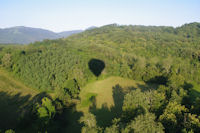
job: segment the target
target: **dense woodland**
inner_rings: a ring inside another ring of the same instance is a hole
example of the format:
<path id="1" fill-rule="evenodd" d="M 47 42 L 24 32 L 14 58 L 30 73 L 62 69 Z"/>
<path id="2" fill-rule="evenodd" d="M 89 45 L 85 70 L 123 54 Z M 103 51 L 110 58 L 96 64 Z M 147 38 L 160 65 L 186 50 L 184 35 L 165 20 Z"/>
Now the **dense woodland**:
<path id="1" fill-rule="evenodd" d="M 68 123 L 69 117 L 62 114 L 65 112 L 70 112 L 79 100 L 79 93 L 86 84 L 112 76 L 118 76 L 134 80 L 143 81 L 147 84 L 155 84 L 155 88 L 140 89 L 136 88 L 124 94 L 121 110 L 117 114 L 108 124 L 100 124 L 95 115 L 92 111 L 81 116 L 77 120 L 80 125 L 80 132 L 85 133 L 142 133 L 159 133 L 163 132 L 172 133 L 196 133 L 200 132 L 200 41 L 200 23 L 190 23 L 177 28 L 161 26 L 160 27 L 152 26 L 128 26 L 113 24 L 85 31 L 67 38 L 55 40 L 45 40 L 41 42 L 37 42 L 27 45 L 0 45 L 0 62 L 2 69 L 6 70 L 14 77 L 29 87 L 42 92 L 31 100 L 25 112 L 17 123 L 17 126 L 12 129 L 7 126 L 1 128 L 3 133 L 6 129 L 6 133 L 19 132 L 67 132 L 62 130 Z M 95 107 L 95 102 L 90 108 L 91 110 Z M 49 94 L 54 94 L 53 99 Z"/>

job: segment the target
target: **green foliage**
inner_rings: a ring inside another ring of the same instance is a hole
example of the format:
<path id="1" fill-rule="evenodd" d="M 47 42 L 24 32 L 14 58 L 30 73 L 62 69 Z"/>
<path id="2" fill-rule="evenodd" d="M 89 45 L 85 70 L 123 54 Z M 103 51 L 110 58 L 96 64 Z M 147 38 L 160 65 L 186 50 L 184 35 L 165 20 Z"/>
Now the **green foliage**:
<path id="1" fill-rule="evenodd" d="M 188 113 L 189 114 L 185 114 L 184 126 L 185 126 L 186 131 L 200 132 L 200 117 L 194 114 Z"/>
<path id="2" fill-rule="evenodd" d="M 66 90 L 67 89 L 61 88 L 56 88 L 55 93 L 56 97 L 61 100 L 64 104 L 68 104 L 71 100 L 71 97 Z"/>
<path id="3" fill-rule="evenodd" d="M 169 87 L 176 89 L 184 84 L 184 77 L 180 75 L 175 75 L 177 74 L 171 73 L 173 74 L 169 76 L 167 84 Z"/>
<path id="4" fill-rule="evenodd" d="M 122 108 L 124 113 L 124 117 L 129 120 L 132 118 L 133 118 L 138 115 L 143 114 L 145 113 L 148 108 L 149 110 L 149 104 L 147 98 L 147 97 L 143 92 L 142 93 L 140 89 L 135 89 L 137 90 L 134 90 L 127 94 L 124 99 L 123 106 Z"/>
<path id="5" fill-rule="evenodd" d="M 83 133 L 97 133 L 101 132 L 101 128 L 99 128 L 96 124 L 96 119 L 94 115 L 89 113 L 84 116 L 80 118 L 80 122 L 84 124 L 84 126 L 81 131 Z"/>
<path id="6" fill-rule="evenodd" d="M 48 112 L 46 108 L 44 107 L 39 107 L 37 111 L 38 113 L 38 117 L 42 119 L 43 118 L 48 118 L 49 116 L 48 117 Z"/>
<path id="7" fill-rule="evenodd" d="M 164 133 L 164 129 L 163 125 L 159 122 L 155 122 L 156 117 L 154 117 L 156 116 L 150 113 L 146 113 L 145 115 L 140 115 L 135 118 L 122 132 L 123 133 L 128 133 L 132 132 L 137 133 Z"/>
<path id="8" fill-rule="evenodd" d="M 157 91 L 151 91 L 149 95 L 151 96 L 149 96 L 150 106 L 150 112 L 152 112 L 156 114 L 157 116 L 161 114 L 165 106 L 166 102 L 166 98 L 164 93 L 160 93 Z"/>
<path id="9" fill-rule="evenodd" d="M 72 80 L 66 80 L 68 81 L 64 82 L 63 88 L 65 89 L 63 90 L 67 90 L 65 91 L 69 93 L 67 94 L 70 94 L 73 98 L 77 98 L 79 93 L 79 87 L 77 81 L 74 79 L 70 79 Z"/>
<path id="10" fill-rule="evenodd" d="M 118 125 L 112 125 L 111 127 L 107 127 L 105 130 L 105 133 L 119 133 L 119 129 Z"/>
<path id="11" fill-rule="evenodd" d="M 3 67 L 7 68 L 11 68 L 12 63 L 11 60 L 11 54 L 8 53 L 4 55 L 1 62 L 2 62 Z"/>
<path id="12" fill-rule="evenodd" d="M 179 88 L 177 91 L 173 90 L 172 89 L 170 101 L 176 102 L 181 104 L 182 103 L 184 98 L 188 96 L 187 91 L 182 88 Z"/>
<path id="13" fill-rule="evenodd" d="M 45 107 L 48 111 L 49 117 L 52 118 L 55 114 L 56 110 L 55 112 L 55 108 L 52 104 L 52 102 L 49 98 L 45 97 L 42 99 L 42 107 Z"/>
<path id="14" fill-rule="evenodd" d="M 176 132 L 180 130 L 182 125 L 180 124 L 183 122 L 184 118 L 184 112 L 185 114 L 188 110 L 188 109 L 181 105 L 175 102 L 169 102 L 169 103 L 164 111 L 164 112 L 159 118 L 159 119 L 162 123 L 164 126 L 166 131 L 171 132 Z"/>
<path id="15" fill-rule="evenodd" d="M 120 133 L 120 126 L 119 125 L 120 119 L 115 119 L 117 118 L 113 119 L 112 124 L 113 122 L 112 126 L 106 128 L 104 132 L 105 133 Z"/>
<path id="16" fill-rule="evenodd" d="M 200 98 L 198 96 L 195 100 L 193 108 L 193 112 L 198 113 L 196 114 L 200 114 Z"/>
<path id="17" fill-rule="evenodd" d="M 7 130 L 6 129 L 5 133 L 15 133 L 15 131 L 11 129 Z"/>
<path id="18" fill-rule="evenodd" d="M 41 100 L 41 104 L 39 103 L 36 104 L 34 108 L 34 112 L 35 110 L 37 115 L 36 121 L 37 119 L 37 124 L 36 122 L 38 130 L 47 130 L 46 128 L 50 122 L 52 120 L 53 120 L 54 117 L 56 113 L 55 107 L 52 102 L 52 100 L 46 97 L 45 97 Z"/>
<path id="19" fill-rule="evenodd" d="M 165 104 L 166 104 L 166 101 L 164 93 L 158 93 L 158 92 L 154 90 L 154 91 L 141 92 L 141 90 L 139 89 L 137 89 L 130 92 L 131 93 L 126 94 L 125 99 L 124 97 L 123 107 L 122 107 L 125 119 L 131 119 L 137 116 L 137 115 L 144 114 L 149 111 L 157 114 L 157 115 L 161 113 L 163 109 Z"/>

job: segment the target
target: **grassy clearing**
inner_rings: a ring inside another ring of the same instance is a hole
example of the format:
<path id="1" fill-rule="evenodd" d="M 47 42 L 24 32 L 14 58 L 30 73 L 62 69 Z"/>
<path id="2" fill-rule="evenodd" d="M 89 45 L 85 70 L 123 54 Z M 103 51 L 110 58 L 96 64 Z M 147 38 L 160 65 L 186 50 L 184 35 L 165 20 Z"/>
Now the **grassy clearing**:
<path id="1" fill-rule="evenodd" d="M 113 96 L 113 91 L 115 87 L 119 86 L 120 88 L 124 88 L 123 92 L 127 91 L 127 89 L 125 88 L 131 87 L 132 89 L 136 88 L 140 88 L 145 89 L 143 88 L 147 87 L 145 83 L 140 81 L 136 81 L 119 77 L 113 77 L 115 76 L 107 78 L 103 80 L 102 80 L 87 84 L 81 91 L 80 94 L 81 101 L 79 105 L 78 104 L 77 109 L 82 111 L 84 112 L 88 110 L 88 108 L 92 103 L 93 98 L 95 97 L 96 103 L 97 108 L 101 108 L 102 106 L 106 104 L 106 106 L 110 107 L 115 106 Z"/>
<path id="2" fill-rule="evenodd" d="M 78 112 L 86 113 L 90 112 L 96 116 L 97 124 L 101 127 L 105 127 L 110 125 L 113 118 L 119 117 L 121 115 L 122 111 L 123 100 L 125 95 L 128 91 L 133 90 L 137 88 L 144 90 L 157 87 L 158 86 L 152 85 L 148 85 L 141 81 L 137 81 L 119 77 L 113 76 L 107 78 L 103 80 L 96 81 L 92 83 L 87 84 L 81 91 L 79 96 L 80 96 L 81 101 L 77 104 L 76 108 Z"/>

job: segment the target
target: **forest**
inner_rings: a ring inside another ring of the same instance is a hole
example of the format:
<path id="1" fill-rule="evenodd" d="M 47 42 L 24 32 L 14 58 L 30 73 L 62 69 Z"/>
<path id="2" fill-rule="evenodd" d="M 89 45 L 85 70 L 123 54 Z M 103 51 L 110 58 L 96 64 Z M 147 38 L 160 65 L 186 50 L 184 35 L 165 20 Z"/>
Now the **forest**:
<path id="1" fill-rule="evenodd" d="M 72 35 L 68 37 L 54 40 L 46 40 L 25 45 L 14 45 L 0 44 L 0 87 L 0 127 L 0 133 L 37 133 L 53 133 L 57 132 L 86 133 L 160 133 L 164 132 L 169 133 L 200 133 L 200 23 L 195 22 L 193 23 L 185 24 L 177 28 L 164 26 L 143 26 L 110 24 L 97 28 L 89 29 L 77 34 Z M 12 88 L 14 92 L 18 92 L 21 86 L 25 86 L 29 89 L 23 89 L 24 93 L 11 93 L 5 84 L 9 84 Z M 9 82 L 10 78 L 21 83 L 15 86 L 13 82 Z M 3 109 L 8 106 L 11 110 Z"/>

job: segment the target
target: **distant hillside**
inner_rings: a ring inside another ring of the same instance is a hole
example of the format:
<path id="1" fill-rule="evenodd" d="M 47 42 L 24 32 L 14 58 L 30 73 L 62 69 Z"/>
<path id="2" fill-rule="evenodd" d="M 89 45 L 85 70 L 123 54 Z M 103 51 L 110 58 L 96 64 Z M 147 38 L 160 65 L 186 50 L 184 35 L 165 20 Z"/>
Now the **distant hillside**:
<path id="1" fill-rule="evenodd" d="M 93 26 L 89 27 L 85 30 L 91 30 L 99 27 Z"/>
<path id="2" fill-rule="evenodd" d="M 66 31 L 58 33 L 56 33 L 60 36 L 58 37 L 67 37 L 73 34 L 77 34 L 78 33 L 83 32 L 83 30 L 74 30 L 70 31 Z"/>
<path id="3" fill-rule="evenodd" d="M 0 43 L 7 44 L 26 44 L 31 43 L 37 41 L 41 41 L 45 39 L 55 39 L 65 37 L 67 37 L 73 34 L 82 32 L 82 30 L 66 31 L 58 33 L 53 32 L 48 30 L 38 28 L 34 28 L 21 26 L 17 26 L 17 27 L 6 28 L 4 29 L 0 29 Z"/>

